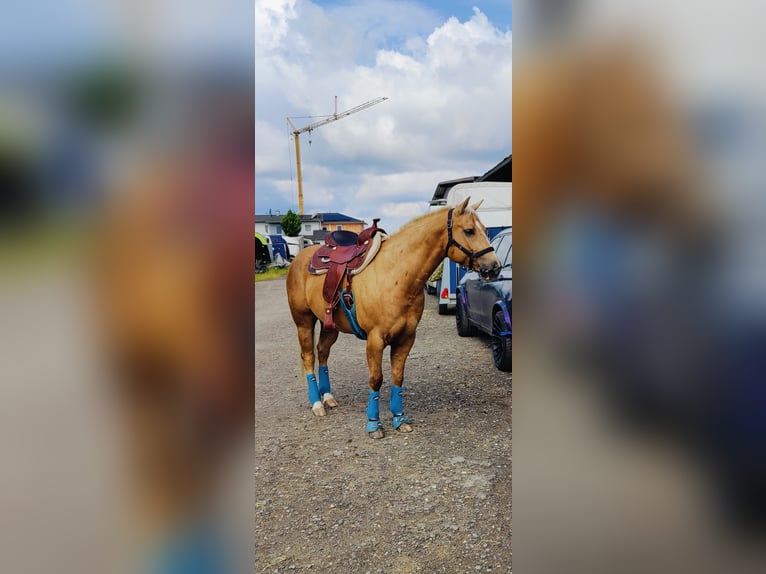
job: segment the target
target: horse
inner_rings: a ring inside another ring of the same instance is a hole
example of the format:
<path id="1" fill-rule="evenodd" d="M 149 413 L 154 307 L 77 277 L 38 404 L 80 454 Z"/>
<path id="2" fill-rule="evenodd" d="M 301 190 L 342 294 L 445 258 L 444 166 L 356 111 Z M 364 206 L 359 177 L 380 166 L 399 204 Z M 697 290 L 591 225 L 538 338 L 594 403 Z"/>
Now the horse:
<path id="1" fill-rule="evenodd" d="M 379 414 L 380 390 L 383 382 L 382 360 L 385 347 L 391 346 L 392 387 L 389 405 L 393 428 L 401 432 L 412 432 L 412 420 L 403 412 L 402 397 L 405 363 L 414 342 L 424 306 L 426 280 L 445 256 L 480 273 L 485 278 L 495 278 L 499 274 L 500 264 L 489 243 L 485 229 L 476 212 L 481 202 L 468 207 L 469 197 L 459 205 L 432 211 L 409 222 L 382 241 L 378 253 L 365 270 L 353 277 L 353 292 L 358 326 L 366 333 L 366 352 L 369 374 L 369 390 L 366 431 L 371 438 L 378 439 L 385 437 Z M 314 416 L 326 416 L 325 408 L 339 406 L 332 394 L 328 366 L 330 351 L 340 333 L 355 333 L 354 326 L 341 308 L 334 308 L 333 316 L 336 329 L 321 329 L 316 347 L 318 358 L 318 381 L 315 369 L 315 324 L 325 313 L 326 305 L 323 296 L 323 276 L 309 273 L 309 263 L 318 246 L 312 246 L 301 251 L 292 263 L 286 279 L 287 296 L 292 317 L 297 329 L 303 371 L 307 381 L 309 402 Z"/>

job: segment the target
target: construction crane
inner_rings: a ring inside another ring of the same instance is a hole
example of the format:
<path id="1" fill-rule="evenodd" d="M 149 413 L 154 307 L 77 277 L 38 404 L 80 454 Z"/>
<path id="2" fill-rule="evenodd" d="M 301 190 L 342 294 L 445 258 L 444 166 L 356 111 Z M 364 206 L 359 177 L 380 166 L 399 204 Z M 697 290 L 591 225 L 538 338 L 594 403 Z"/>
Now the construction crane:
<path id="1" fill-rule="evenodd" d="M 340 113 L 337 112 L 337 96 L 335 96 L 335 113 L 330 116 L 299 129 L 293 123 L 288 116 L 287 121 L 292 129 L 292 133 L 294 137 L 296 156 L 296 168 L 298 188 L 299 210 L 300 215 L 304 215 L 301 165 L 300 160 L 300 144 L 299 137 L 301 133 L 310 132 L 317 128 L 373 106 L 388 99 L 388 97 L 379 97 Z"/>

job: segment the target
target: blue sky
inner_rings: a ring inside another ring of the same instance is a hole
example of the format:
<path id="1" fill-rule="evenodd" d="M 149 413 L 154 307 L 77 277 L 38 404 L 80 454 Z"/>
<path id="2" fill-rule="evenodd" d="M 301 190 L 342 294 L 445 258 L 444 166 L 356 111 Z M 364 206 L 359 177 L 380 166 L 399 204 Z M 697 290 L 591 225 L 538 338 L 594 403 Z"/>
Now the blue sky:
<path id="1" fill-rule="evenodd" d="M 335 94 L 341 111 L 383 95 L 390 100 L 301 136 L 305 212 L 338 211 L 367 220 L 381 216 L 383 226 L 391 232 L 409 219 L 425 211 L 436 184 L 441 180 L 483 173 L 511 152 L 512 43 L 510 2 L 364 0 L 354 1 L 262 0 L 256 3 L 256 211 L 298 209 L 294 150 L 285 117 L 331 114 Z M 313 121 L 307 118 L 294 121 L 299 128 Z"/>

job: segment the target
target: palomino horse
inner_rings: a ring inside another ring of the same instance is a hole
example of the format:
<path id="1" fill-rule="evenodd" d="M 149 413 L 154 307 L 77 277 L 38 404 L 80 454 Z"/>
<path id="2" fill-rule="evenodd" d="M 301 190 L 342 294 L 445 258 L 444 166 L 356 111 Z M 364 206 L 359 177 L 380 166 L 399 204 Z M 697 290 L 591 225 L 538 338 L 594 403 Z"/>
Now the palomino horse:
<path id="1" fill-rule="evenodd" d="M 468 266 L 488 278 L 495 278 L 501 266 L 488 241 L 485 228 L 475 211 L 479 204 L 468 207 L 469 198 L 458 206 L 431 212 L 409 222 L 385 240 L 368 268 L 354 277 L 353 286 L 357 322 L 366 333 L 366 350 L 369 373 L 369 398 L 366 412 L 368 420 L 366 430 L 373 439 L 385 437 L 379 415 L 379 400 L 382 381 L 382 358 L 385 347 L 391 345 L 392 390 L 389 405 L 393 418 L 393 428 L 405 432 L 412 431 L 411 421 L 404 413 L 401 394 L 406 360 L 415 340 L 416 330 L 423 312 L 425 282 L 445 255 L 456 262 Z M 352 326 L 342 310 L 334 309 L 334 319 L 337 329 L 321 329 L 317 346 L 319 380 L 315 373 L 314 331 L 317 320 L 324 317 L 326 305 L 322 295 L 324 276 L 310 274 L 308 269 L 313 253 L 320 247 L 314 246 L 301 251 L 292 264 L 286 280 L 287 293 L 292 317 L 297 327 L 304 373 L 307 379 L 309 401 L 316 416 L 325 416 L 325 407 L 335 407 L 337 403 L 332 394 L 327 363 L 331 348 L 337 339 L 339 331 L 353 334 Z"/>

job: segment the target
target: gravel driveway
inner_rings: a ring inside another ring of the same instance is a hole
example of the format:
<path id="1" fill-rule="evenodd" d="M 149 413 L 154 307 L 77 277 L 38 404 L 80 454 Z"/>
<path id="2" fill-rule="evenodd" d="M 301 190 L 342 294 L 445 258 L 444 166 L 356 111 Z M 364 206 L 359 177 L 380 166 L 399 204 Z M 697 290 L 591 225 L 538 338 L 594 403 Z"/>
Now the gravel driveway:
<path id="1" fill-rule="evenodd" d="M 383 440 L 371 440 L 364 431 L 368 376 L 364 342 L 342 333 L 332 351 L 329 363 L 334 395 L 340 404 L 323 418 L 313 417 L 307 401 L 305 380 L 301 373 L 296 332 L 287 304 L 284 279 L 255 283 L 255 466 L 256 572 L 409 573 L 511 572 L 511 375 L 493 368 L 488 338 L 458 338 L 453 316 L 438 316 L 434 297 L 428 295 L 417 338 L 406 366 L 404 405 L 415 426 L 411 435 L 393 432 L 387 407 L 390 387 L 390 365 L 386 354 L 380 413 L 387 435 Z"/>

